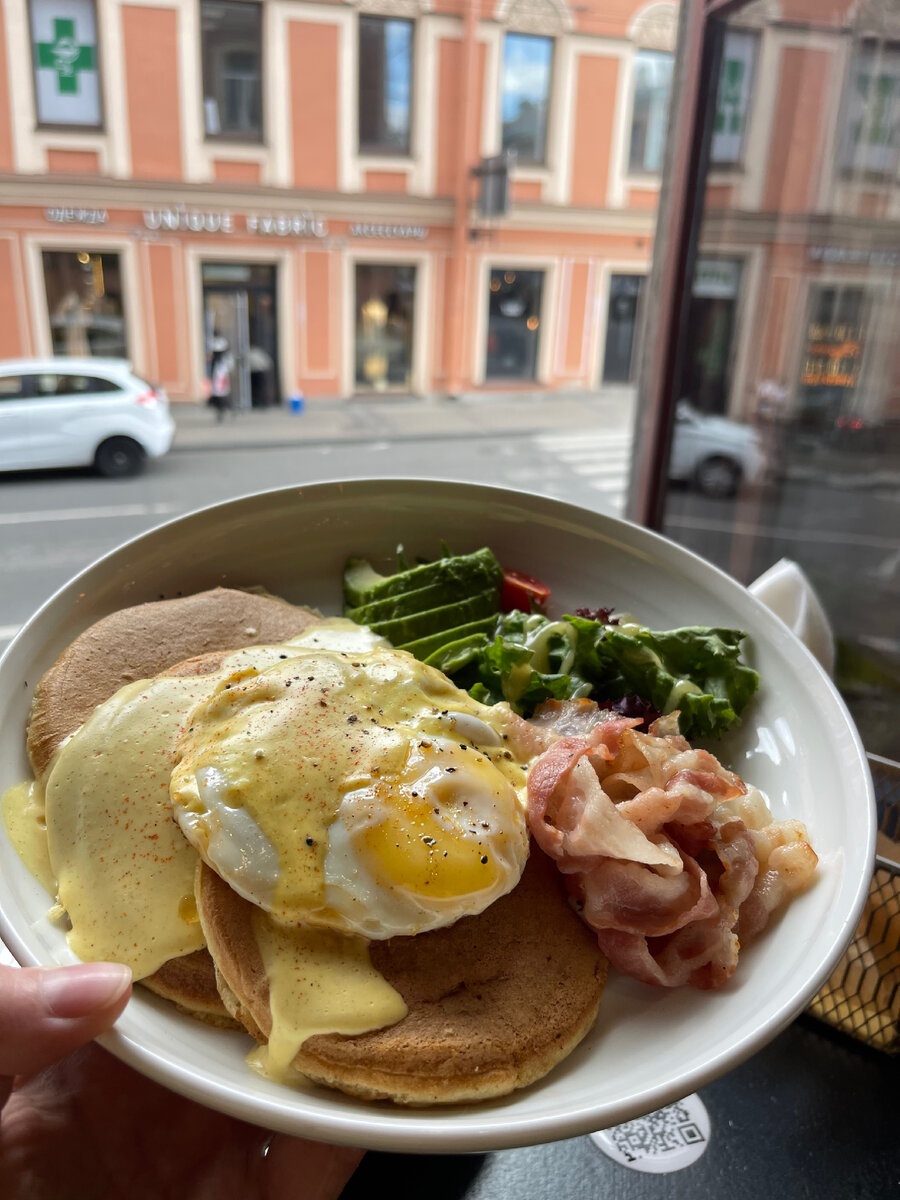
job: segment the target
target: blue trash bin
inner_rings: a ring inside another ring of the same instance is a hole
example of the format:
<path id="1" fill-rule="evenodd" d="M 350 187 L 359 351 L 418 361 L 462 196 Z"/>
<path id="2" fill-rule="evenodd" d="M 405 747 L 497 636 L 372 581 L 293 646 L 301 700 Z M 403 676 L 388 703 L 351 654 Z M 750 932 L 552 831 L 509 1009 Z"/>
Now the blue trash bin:
<path id="1" fill-rule="evenodd" d="M 290 412 L 295 415 L 301 415 L 305 408 L 305 400 L 302 393 L 294 393 L 289 396 L 288 401 L 288 407 Z"/>

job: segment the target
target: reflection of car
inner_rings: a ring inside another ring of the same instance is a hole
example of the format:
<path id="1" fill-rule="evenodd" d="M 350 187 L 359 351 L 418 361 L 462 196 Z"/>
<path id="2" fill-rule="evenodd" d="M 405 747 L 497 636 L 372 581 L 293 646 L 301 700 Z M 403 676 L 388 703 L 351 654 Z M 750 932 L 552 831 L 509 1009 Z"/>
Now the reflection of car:
<path id="1" fill-rule="evenodd" d="M 93 466 L 102 476 L 119 477 L 134 474 L 147 458 L 166 454 L 173 440 L 174 427 L 165 393 L 132 374 L 129 362 L 119 359 L 54 357 L 56 358 L 0 361 L 0 470 Z"/>
<path id="2" fill-rule="evenodd" d="M 691 482 L 704 494 L 713 497 L 725 497 L 733 495 L 742 481 L 751 484 L 760 482 L 765 471 L 766 461 L 759 435 L 754 429 L 720 416 L 698 413 L 686 400 L 678 404 L 668 476 L 673 480 Z"/>

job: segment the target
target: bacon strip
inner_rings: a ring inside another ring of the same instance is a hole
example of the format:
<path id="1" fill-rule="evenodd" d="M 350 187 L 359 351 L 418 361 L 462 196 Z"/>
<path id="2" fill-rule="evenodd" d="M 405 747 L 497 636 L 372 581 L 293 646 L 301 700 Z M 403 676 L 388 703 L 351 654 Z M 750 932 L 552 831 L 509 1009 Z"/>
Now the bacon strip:
<path id="1" fill-rule="evenodd" d="M 597 932 L 600 947 L 617 970 L 657 986 L 720 987 L 735 972 L 741 938 L 759 931 L 778 902 L 810 881 L 817 860 L 797 822 L 774 823 L 759 795 L 748 797 L 744 783 L 706 751 L 691 748 L 665 717 L 644 734 L 634 728 L 638 721 L 600 716 L 592 726 L 588 700 L 547 705 L 535 722 L 549 747 L 533 762 L 528 779 L 528 823 L 540 848 L 557 861 L 585 921 Z"/>

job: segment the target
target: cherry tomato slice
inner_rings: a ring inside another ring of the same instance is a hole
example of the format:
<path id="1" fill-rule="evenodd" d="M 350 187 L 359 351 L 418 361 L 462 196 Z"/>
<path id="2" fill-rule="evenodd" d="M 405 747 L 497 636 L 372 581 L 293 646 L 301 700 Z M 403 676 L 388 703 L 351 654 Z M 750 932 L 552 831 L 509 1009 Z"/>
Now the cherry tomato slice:
<path id="1" fill-rule="evenodd" d="M 501 596 L 501 610 L 507 612 L 517 609 L 528 613 L 535 608 L 543 609 L 550 595 L 550 588 L 540 580 L 513 569 L 504 568 Z"/>

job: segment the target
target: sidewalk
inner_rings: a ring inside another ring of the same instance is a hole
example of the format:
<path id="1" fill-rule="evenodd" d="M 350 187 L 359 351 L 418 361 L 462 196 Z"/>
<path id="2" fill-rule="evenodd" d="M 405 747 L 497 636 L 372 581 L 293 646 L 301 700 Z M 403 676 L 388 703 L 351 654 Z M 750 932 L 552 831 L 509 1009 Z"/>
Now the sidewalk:
<path id="1" fill-rule="evenodd" d="M 630 433 L 633 422 L 634 394 L 632 388 L 600 393 L 487 393 L 448 399 L 443 397 L 372 399 L 307 399 L 302 412 L 294 415 L 285 408 L 254 409 L 217 421 L 215 411 L 202 404 L 172 402 L 171 412 L 176 424 L 175 450 L 209 450 L 227 447 L 266 447 L 296 444 L 310 445 L 339 442 L 457 437 L 522 436 L 535 432 L 606 428 L 611 432 Z"/>

